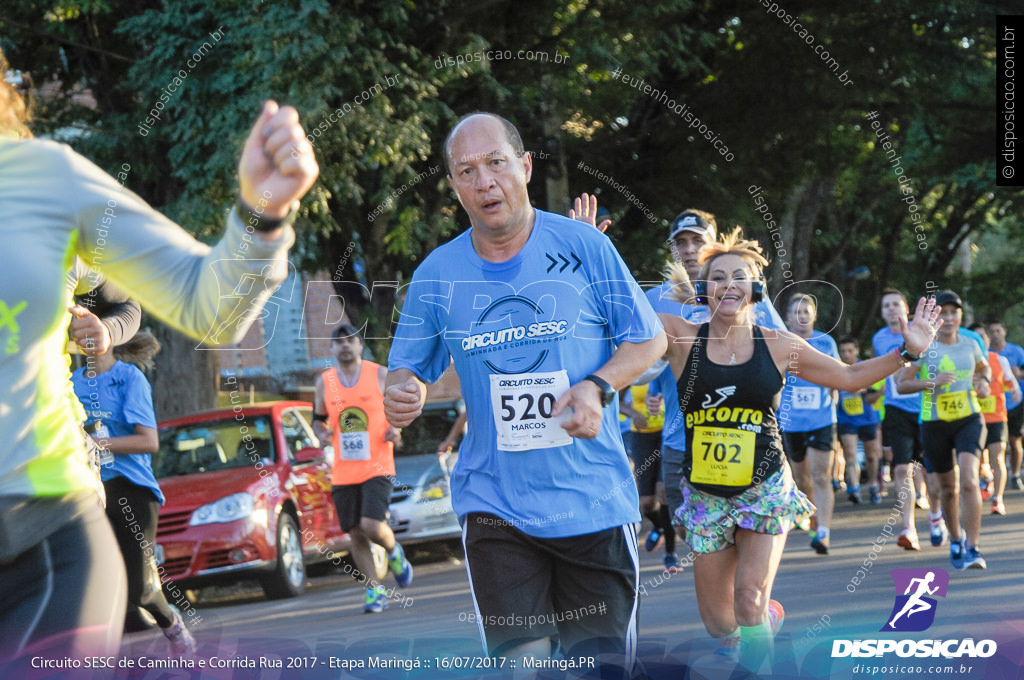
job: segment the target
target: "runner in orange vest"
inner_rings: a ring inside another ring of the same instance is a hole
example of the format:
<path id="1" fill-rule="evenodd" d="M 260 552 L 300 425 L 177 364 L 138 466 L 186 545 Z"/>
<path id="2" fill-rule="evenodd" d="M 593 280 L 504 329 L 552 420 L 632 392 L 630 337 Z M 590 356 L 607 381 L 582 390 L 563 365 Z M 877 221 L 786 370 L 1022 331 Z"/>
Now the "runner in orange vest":
<path id="1" fill-rule="evenodd" d="M 1006 515 L 1005 506 L 1002 499 L 1007 479 L 1005 456 L 1007 440 L 1007 423 L 1008 417 L 1006 392 L 1010 392 L 1013 399 L 1019 401 L 1021 397 L 1019 388 L 1006 359 L 990 349 L 990 338 L 984 324 L 976 323 L 969 328 L 978 333 L 982 338 L 988 351 L 988 359 L 992 374 L 991 396 L 979 400 L 987 431 L 985 443 L 994 479 L 990 486 L 991 496 L 991 514 Z"/>
<path id="2" fill-rule="evenodd" d="M 383 389 L 387 371 L 385 367 L 361 358 L 364 344 L 357 328 L 343 323 L 334 332 L 331 346 L 338 366 L 322 372 L 316 383 L 313 423 L 315 432 L 323 445 L 329 442 L 333 448 L 332 495 L 342 529 L 351 535 L 353 557 L 366 585 L 364 612 L 378 613 L 387 608 L 387 590 L 372 579 L 374 569 L 370 541 L 387 549 L 389 565 L 400 588 L 412 582 L 413 570 L 386 521 L 395 472 L 393 449 L 401 433 L 387 422 L 383 408 Z"/>

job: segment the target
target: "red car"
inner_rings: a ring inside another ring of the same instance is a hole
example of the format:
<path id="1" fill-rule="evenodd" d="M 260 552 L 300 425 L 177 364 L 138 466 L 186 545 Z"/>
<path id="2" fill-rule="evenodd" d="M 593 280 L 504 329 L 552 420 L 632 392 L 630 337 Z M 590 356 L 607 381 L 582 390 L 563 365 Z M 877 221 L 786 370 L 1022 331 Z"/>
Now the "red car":
<path id="1" fill-rule="evenodd" d="M 258 577 L 268 599 L 298 596 L 305 588 L 305 565 L 343 555 L 349 549 L 349 536 L 341 531 L 331 496 L 331 467 L 310 426 L 311 403 L 298 401 L 283 401 L 225 408 L 159 423 L 160 450 L 153 458 L 154 471 L 167 500 L 159 513 L 157 559 L 168 579 L 184 589 L 244 578 Z M 382 549 L 375 554 L 380 578 L 387 571 L 386 558 Z"/>

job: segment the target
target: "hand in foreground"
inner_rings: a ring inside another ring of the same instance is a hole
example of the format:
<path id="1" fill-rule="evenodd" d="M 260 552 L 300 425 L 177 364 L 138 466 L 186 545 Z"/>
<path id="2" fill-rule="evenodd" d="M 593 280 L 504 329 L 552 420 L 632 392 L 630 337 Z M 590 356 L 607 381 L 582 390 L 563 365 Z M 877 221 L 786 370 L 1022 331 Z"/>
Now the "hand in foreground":
<path id="1" fill-rule="evenodd" d="M 909 352 L 919 356 L 923 354 L 931 344 L 938 330 L 944 322 L 939 318 L 941 308 L 936 305 L 934 297 L 927 298 L 921 297 L 916 308 L 913 322 L 908 325 L 905 319 L 900 319 L 901 332 Z"/>
<path id="2" fill-rule="evenodd" d="M 990 383 L 983 379 L 975 379 L 973 387 L 974 387 L 977 397 L 983 399 L 988 398 L 991 394 L 991 390 Z"/>
<path id="3" fill-rule="evenodd" d="M 246 141 L 239 164 L 240 197 L 247 206 L 268 219 L 284 218 L 298 206 L 298 201 L 309 189 L 318 177 L 319 169 L 312 148 L 305 136 L 295 109 L 289 106 L 279 108 L 276 102 L 271 100 L 264 103 L 263 109 Z"/>
<path id="4" fill-rule="evenodd" d="M 409 378 L 404 383 L 391 385 L 386 388 L 384 398 L 385 415 L 389 423 L 396 428 L 406 427 L 414 421 L 422 412 L 422 395 L 419 383 L 413 378 Z"/>
<path id="5" fill-rule="evenodd" d="M 567 408 L 571 408 L 573 412 L 571 417 L 560 425 L 574 438 L 593 439 L 599 434 L 603 418 L 603 409 L 601 403 L 601 393 L 597 385 L 587 379 L 574 385 L 556 402 L 552 412 L 552 416 L 558 416 Z"/>
<path id="6" fill-rule="evenodd" d="M 69 326 L 69 332 L 71 337 L 85 355 L 94 356 L 105 354 L 111 347 L 111 338 L 108 329 L 97 316 L 85 307 L 80 305 L 74 305 L 69 310 L 73 316 Z"/>
<path id="7" fill-rule="evenodd" d="M 597 224 L 597 196 L 584 193 L 574 200 L 574 206 L 569 212 L 569 217 L 593 226 L 603 233 L 612 224 L 610 219 L 603 220 L 600 224 Z"/>

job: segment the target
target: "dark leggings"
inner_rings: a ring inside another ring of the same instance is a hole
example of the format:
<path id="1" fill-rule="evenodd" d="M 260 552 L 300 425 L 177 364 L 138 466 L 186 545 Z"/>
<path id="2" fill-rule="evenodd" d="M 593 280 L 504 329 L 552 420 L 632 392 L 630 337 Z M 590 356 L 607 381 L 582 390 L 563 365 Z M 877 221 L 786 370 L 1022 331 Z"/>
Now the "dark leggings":
<path id="1" fill-rule="evenodd" d="M 27 665 L 33 656 L 52 658 L 117 655 L 122 634 L 125 606 L 126 575 L 111 528 L 97 500 L 80 515 L 7 563 L 0 565 L 0 663 L 0 677 L 27 677 Z"/>
<path id="2" fill-rule="evenodd" d="M 128 606 L 142 607 L 151 613 L 161 628 L 170 627 L 174 622 L 174 616 L 163 593 L 153 553 L 155 549 L 159 508 L 158 499 L 150 489 L 135 484 L 120 476 L 104 483 L 107 498 L 106 511 L 124 559 L 128 583 L 127 600 Z"/>

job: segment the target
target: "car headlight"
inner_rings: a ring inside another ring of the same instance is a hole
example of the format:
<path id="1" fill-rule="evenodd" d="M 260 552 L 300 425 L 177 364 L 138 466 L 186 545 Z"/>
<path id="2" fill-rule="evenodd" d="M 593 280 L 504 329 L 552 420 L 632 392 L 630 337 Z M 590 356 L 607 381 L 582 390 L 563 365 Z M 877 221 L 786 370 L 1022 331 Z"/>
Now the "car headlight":
<path id="1" fill-rule="evenodd" d="M 424 485 L 419 495 L 418 501 L 420 502 L 445 498 L 449 495 L 449 486 L 447 478 L 442 475 L 430 480 Z"/>
<path id="2" fill-rule="evenodd" d="M 241 492 L 220 499 L 212 503 L 200 507 L 193 512 L 190 522 L 191 526 L 213 523 L 223 523 L 246 518 L 253 514 L 255 505 L 254 499 L 249 493 Z"/>

